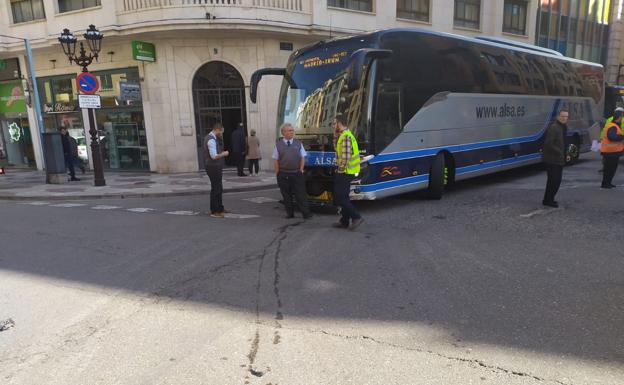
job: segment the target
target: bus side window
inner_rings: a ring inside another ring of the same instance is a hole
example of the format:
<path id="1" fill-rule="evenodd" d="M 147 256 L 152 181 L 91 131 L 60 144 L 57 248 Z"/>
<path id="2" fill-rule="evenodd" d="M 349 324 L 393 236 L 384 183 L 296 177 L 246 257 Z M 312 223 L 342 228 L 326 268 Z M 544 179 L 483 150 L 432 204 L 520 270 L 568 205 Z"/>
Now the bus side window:
<path id="1" fill-rule="evenodd" d="M 376 102 L 376 107 L 374 119 L 374 130 L 375 152 L 378 153 L 384 150 L 399 134 L 402 130 L 401 97 L 401 88 L 399 83 L 380 83 L 378 86 Z"/>

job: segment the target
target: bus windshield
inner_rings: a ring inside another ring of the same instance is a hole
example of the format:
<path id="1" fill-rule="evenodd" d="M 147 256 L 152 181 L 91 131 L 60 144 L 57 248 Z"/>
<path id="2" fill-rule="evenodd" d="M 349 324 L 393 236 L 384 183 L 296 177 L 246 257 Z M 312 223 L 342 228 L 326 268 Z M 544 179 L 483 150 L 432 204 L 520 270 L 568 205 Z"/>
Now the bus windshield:
<path id="1" fill-rule="evenodd" d="M 317 137 L 332 134 L 331 121 L 337 112 L 348 114 L 353 121 L 359 120 L 359 114 L 354 115 L 352 105 L 355 109 L 356 102 L 353 97 L 361 92 L 346 89 L 346 74 L 350 56 L 353 51 L 361 47 L 362 43 L 358 41 L 359 45 L 349 41 L 341 44 L 326 45 L 291 59 L 287 67 L 286 75 L 281 88 L 278 110 L 277 128 L 287 122 L 294 125 L 298 136 L 305 137 Z"/>

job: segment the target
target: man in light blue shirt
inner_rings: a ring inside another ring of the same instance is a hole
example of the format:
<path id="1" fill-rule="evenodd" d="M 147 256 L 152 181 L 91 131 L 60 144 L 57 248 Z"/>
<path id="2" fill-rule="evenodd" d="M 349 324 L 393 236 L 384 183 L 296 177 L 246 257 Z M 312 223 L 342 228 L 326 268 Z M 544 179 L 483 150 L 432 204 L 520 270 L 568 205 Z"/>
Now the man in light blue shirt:
<path id="1" fill-rule="evenodd" d="M 281 126 L 282 139 L 277 141 L 272 157 L 276 174 L 278 184 L 282 194 L 286 211 L 286 218 L 294 218 L 294 212 L 293 195 L 305 220 L 312 217 L 309 207 L 306 192 L 304 172 L 305 158 L 307 154 L 301 142 L 294 138 L 294 128 L 290 123 L 286 123 Z"/>
<path id="2" fill-rule="evenodd" d="M 210 203 L 211 217 L 223 218 L 228 211 L 224 208 L 222 201 L 222 177 L 225 157 L 229 156 L 229 152 L 223 150 L 223 140 L 222 142 L 223 126 L 219 123 L 214 124 L 210 133 L 203 139 L 204 157 L 204 163 L 206 172 L 211 182 Z"/>

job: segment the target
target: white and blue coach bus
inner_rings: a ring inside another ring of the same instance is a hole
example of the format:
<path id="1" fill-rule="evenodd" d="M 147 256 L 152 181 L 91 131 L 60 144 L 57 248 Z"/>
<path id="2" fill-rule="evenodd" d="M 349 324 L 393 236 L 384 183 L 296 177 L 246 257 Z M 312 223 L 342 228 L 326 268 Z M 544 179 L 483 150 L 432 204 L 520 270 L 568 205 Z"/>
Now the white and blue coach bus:
<path id="1" fill-rule="evenodd" d="M 309 155 L 306 161 L 306 185 L 310 200 L 331 201 L 334 154 L 331 121 L 337 112 L 347 116 L 349 126 L 358 140 L 363 161 L 361 173 L 352 184 L 352 199 L 375 199 L 426 188 L 431 198 L 438 199 L 455 181 L 539 162 L 545 129 L 562 106 L 569 110 L 568 153 L 573 161 L 591 146 L 591 139 L 597 134 L 602 117 L 604 97 L 603 69 L 601 65 L 563 57 L 555 51 L 495 38 L 471 38 L 416 29 L 389 29 L 361 35 L 319 42 L 292 53 L 286 68 L 267 68 L 256 71 L 251 78 L 251 100 L 255 103 L 258 84 L 263 75 L 283 75 L 277 115 L 277 125 L 288 122 L 293 124 Z"/>

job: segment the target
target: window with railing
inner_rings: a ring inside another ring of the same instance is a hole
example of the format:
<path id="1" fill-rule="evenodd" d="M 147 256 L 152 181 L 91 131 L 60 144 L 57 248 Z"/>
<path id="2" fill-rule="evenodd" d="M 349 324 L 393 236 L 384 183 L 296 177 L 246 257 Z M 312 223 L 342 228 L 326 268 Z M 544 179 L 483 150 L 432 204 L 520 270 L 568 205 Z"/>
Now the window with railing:
<path id="1" fill-rule="evenodd" d="M 467 28 L 478 29 L 480 28 L 480 12 L 481 0 L 455 0 L 454 9 L 454 26 Z"/>
<path id="2" fill-rule="evenodd" d="M 397 0 L 397 18 L 411 19 L 415 20 L 424 21 L 429 21 L 430 17 L 430 0 Z"/>
<path id="3" fill-rule="evenodd" d="M 373 8 L 372 4 L 373 0 L 328 0 L 327 3 L 328 6 L 353 10 L 372 12 Z"/>
<path id="4" fill-rule="evenodd" d="M 101 0 L 58 0 L 58 5 L 59 13 L 62 13 L 77 10 L 93 7 L 100 6 L 101 4 Z"/>
<path id="5" fill-rule="evenodd" d="M 13 23 L 19 23 L 31 21 L 41 19 L 45 19 L 45 14 L 44 9 L 43 0 L 10 0 L 11 10 L 12 11 Z"/>
<path id="6" fill-rule="evenodd" d="M 528 2 L 525 0 L 505 0 L 504 5 L 503 32 L 521 35 L 525 35 L 526 33 L 527 10 L 528 6 Z"/>

